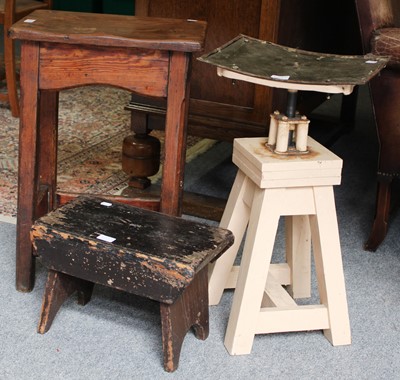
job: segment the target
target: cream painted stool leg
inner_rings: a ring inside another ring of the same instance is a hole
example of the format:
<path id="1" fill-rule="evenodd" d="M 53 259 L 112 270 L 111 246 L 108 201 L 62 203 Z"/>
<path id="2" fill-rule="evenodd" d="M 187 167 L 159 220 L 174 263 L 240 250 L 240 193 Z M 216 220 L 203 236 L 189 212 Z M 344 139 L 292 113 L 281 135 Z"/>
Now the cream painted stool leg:
<path id="1" fill-rule="evenodd" d="M 285 201 L 282 191 L 278 189 L 265 189 L 255 188 L 254 196 L 243 254 L 241 262 L 237 284 L 233 299 L 232 307 L 225 337 L 225 346 L 231 355 L 250 354 L 255 334 L 255 330 L 265 288 L 280 215 L 280 204 Z"/>
<path id="2" fill-rule="evenodd" d="M 287 216 L 285 220 L 286 252 L 286 261 L 290 269 L 290 284 L 287 288 L 288 291 L 294 299 L 299 298 L 309 298 L 311 294 L 311 235 L 309 217 L 308 215 L 298 215 L 294 216 Z"/>
<path id="3" fill-rule="evenodd" d="M 235 288 L 238 271 L 238 267 L 234 267 L 234 262 L 243 238 L 248 222 L 252 205 L 252 201 L 255 184 L 240 170 L 238 170 L 223 216 L 220 223 L 220 227 L 227 228 L 233 232 L 235 239 L 234 244 L 215 262 L 209 265 L 209 305 L 216 305 L 220 302 L 224 289 L 229 288 Z"/>
<path id="4" fill-rule="evenodd" d="M 320 187 L 314 187 L 314 195 L 316 211 L 316 215 L 310 216 L 314 256 L 321 304 L 325 305 L 328 310 L 330 328 L 324 330 L 324 334 L 333 345 L 346 345 L 351 343 L 351 336 L 344 277 L 338 228 L 333 190 L 332 186 Z"/>

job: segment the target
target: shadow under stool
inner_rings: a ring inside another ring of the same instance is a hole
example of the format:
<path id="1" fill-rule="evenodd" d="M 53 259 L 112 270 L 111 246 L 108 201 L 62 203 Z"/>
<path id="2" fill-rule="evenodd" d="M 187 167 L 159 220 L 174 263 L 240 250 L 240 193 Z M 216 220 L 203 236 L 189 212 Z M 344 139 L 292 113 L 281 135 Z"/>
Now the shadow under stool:
<path id="1" fill-rule="evenodd" d="M 43 334 L 48 331 L 61 305 L 73 292 L 78 291 L 78 302 L 83 305 L 90 300 L 94 283 L 99 284 L 158 301 L 160 306 L 164 360 L 164 369 L 170 373 L 178 367 L 181 348 L 186 332 L 193 326 L 196 338 L 205 340 L 209 332 L 208 289 L 208 264 L 233 244 L 233 234 L 228 230 L 156 212 L 116 203 L 111 203 L 102 199 L 90 197 L 80 197 L 37 220 L 32 229 L 32 240 L 37 254 L 43 265 L 49 269 L 48 277 L 44 293 L 38 331 Z"/>

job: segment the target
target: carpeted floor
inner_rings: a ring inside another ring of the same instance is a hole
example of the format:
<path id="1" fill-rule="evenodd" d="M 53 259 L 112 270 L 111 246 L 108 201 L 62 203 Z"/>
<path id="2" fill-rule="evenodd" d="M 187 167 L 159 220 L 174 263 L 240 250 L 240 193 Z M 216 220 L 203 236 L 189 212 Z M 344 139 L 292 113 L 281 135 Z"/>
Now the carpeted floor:
<path id="1" fill-rule="evenodd" d="M 123 109 L 129 101 L 130 95 L 127 91 L 110 87 L 96 86 L 88 86 L 60 92 L 59 113 L 58 183 L 58 188 L 66 192 L 102 194 L 118 194 L 126 187 L 129 176 L 121 170 L 121 152 L 123 139 L 130 134 L 130 112 Z M 12 117 L 8 109 L 3 107 L 0 111 L 0 138 L 2 145 L 0 152 L 0 221 L 15 222 L 17 194 L 18 139 L 19 119 Z M 215 141 L 192 136 L 188 136 L 187 160 L 191 160 L 213 145 Z M 163 147 L 164 131 L 152 131 L 152 135 L 160 139 Z M 161 177 L 161 167 L 159 172 L 151 178 L 154 183 Z"/>
<path id="2" fill-rule="evenodd" d="M 0 265 L 2 272 L 0 279 L 0 319 L 2 326 L 0 337 L 0 380 L 56 379 L 115 380 L 146 379 L 280 379 L 350 379 L 359 380 L 398 379 L 400 375 L 400 299 L 399 295 L 400 283 L 400 218 L 392 214 L 388 236 L 377 252 L 364 252 L 363 245 L 372 222 L 375 196 L 375 177 L 377 150 L 376 137 L 368 97 L 363 91 L 358 109 L 356 129 L 339 140 L 329 148 L 344 159 L 342 184 L 335 187 L 336 202 L 352 333 L 352 345 L 333 348 L 320 331 L 263 335 L 256 337 L 251 355 L 230 356 L 224 348 L 223 341 L 233 293 L 226 291 L 220 304 L 210 308 L 210 337 L 205 341 L 197 341 L 192 333 L 187 335 L 183 346 L 178 370 L 172 374 L 165 373 L 162 368 L 160 322 L 157 304 L 127 294 L 98 286 L 90 303 L 84 307 L 79 306 L 72 298 L 62 307 L 49 332 L 44 335 L 37 334 L 36 329 L 46 273 L 42 267 L 38 266 L 35 290 L 28 294 L 17 293 L 14 286 L 15 251 L 15 225 L 0 222 Z M 230 161 L 231 145 L 219 142 L 206 153 L 187 164 L 185 185 L 187 189 L 219 196 L 227 196 L 236 170 Z M 338 113 L 336 97 L 318 111 L 324 115 Z M 279 257 L 284 252 L 281 230 L 276 241 L 274 257 Z M 324 136 L 324 131 L 318 131 L 319 136 Z"/>

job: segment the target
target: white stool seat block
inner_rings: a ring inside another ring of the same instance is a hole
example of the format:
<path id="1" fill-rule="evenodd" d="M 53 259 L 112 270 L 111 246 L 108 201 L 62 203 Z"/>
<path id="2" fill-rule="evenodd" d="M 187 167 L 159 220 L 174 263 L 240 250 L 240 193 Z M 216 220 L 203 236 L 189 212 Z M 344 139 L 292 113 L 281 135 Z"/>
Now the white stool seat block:
<path id="1" fill-rule="evenodd" d="M 234 140 L 233 160 L 239 169 L 221 221 L 220 226 L 231 230 L 235 236 L 234 245 L 209 267 L 209 305 L 218 305 L 225 288 L 235 288 L 234 296 L 225 338 L 225 346 L 231 355 L 250 354 L 255 334 L 311 330 L 323 330 L 325 335 L 333 345 L 351 344 L 351 338 L 339 237 L 333 189 L 341 180 L 342 160 L 313 139 L 308 138 L 307 144 L 310 154 L 297 156 L 282 156 L 272 152 L 265 146 L 266 138 L 242 138 Z M 286 262 L 270 264 L 279 221 L 281 216 L 285 216 Z M 297 305 L 295 298 L 309 298 L 311 294 L 311 243 L 312 243 L 319 297 L 319 303 L 315 305 Z M 247 229 L 240 265 L 234 265 L 235 259 Z"/>
<path id="2" fill-rule="evenodd" d="M 299 186 L 338 185 L 341 181 L 342 160 L 337 156 L 313 139 L 309 137 L 307 143 L 309 154 L 288 156 L 286 155 L 279 155 L 266 148 L 267 138 L 240 138 L 234 140 L 234 147 L 232 161 L 240 169 L 245 172 L 247 176 L 251 178 L 255 184 L 261 188 L 272 188 L 290 186 Z"/>

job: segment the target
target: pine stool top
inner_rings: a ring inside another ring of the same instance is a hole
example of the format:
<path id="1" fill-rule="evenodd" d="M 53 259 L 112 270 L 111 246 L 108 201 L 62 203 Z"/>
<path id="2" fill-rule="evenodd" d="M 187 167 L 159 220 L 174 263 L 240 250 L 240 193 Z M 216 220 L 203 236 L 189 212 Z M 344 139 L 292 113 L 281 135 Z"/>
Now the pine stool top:
<path id="1" fill-rule="evenodd" d="M 342 159 L 313 139 L 308 136 L 307 143 L 309 154 L 305 155 L 291 156 L 284 156 L 275 154 L 265 147 L 268 138 L 258 137 L 260 138 L 239 138 L 234 140 L 234 146 L 232 159 L 233 163 L 241 169 L 258 187 L 263 188 L 295 187 L 302 186 L 337 185 L 341 182 Z"/>

